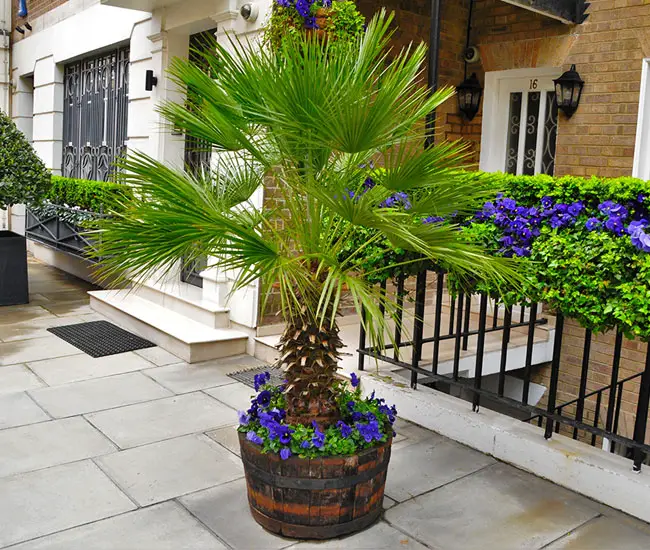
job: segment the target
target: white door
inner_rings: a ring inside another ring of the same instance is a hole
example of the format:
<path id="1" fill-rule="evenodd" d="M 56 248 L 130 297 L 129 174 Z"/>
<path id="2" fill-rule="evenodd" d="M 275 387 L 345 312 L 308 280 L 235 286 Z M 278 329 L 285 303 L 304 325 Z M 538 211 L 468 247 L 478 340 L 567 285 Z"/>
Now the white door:
<path id="1" fill-rule="evenodd" d="M 481 169 L 488 171 L 499 171 L 515 174 L 531 175 L 540 173 L 553 175 L 554 171 L 558 120 L 558 111 L 554 89 L 553 79 L 561 73 L 561 69 L 542 69 L 503 71 L 486 74 L 485 99 L 482 134 L 481 157 Z"/>

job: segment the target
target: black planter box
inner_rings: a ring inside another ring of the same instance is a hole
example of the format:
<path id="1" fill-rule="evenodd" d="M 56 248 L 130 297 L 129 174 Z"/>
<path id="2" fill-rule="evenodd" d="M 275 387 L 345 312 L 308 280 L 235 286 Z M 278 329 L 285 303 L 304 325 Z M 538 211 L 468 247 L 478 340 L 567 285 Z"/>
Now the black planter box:
<path id="1" fill-rule="evenodd" d="M 9 231 L 0 231 L 0 306 L 27 304 L 29 301 L 28 278 L 27 260 L 26 241 L 25 237 Z"/>

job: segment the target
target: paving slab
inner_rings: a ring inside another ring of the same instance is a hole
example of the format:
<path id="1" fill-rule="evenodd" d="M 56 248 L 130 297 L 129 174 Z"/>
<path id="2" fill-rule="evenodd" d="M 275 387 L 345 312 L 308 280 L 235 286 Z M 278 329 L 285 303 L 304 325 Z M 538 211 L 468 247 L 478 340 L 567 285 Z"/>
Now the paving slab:
<path id="1" fill-rule="evenodd" d="M 0 394 L 0 430 L 51 420 L 50 418 L 25 392 L 5 394 Z M 0 377 L 0 384 L 3 382 Z"/>
<path id="2" fill-rule="evenodd" d="M 235 413 L 229 408 L 203 393 L 197 392 L 119 408 L 87 415 L 88 420 L 120 447 L 127 448 L 142 445 L 193 433 L 209 431 L 236 421 Z"/>
<path id="3" fill-rule="evenodd" d="M 86 299 L 64 302 L 55 302 L 45 303 L 41 306 L 57 317 L 68 317 L 92 314 L 94 310 L 88 305 L 88 299 Z"/>
<path id="4" fill-rule="evenodd" d="M 182 361 L 176 356 L 164 349 L 159 347 L 153 347 L 151 348 L 147 348 L 140 350 L 136 350 L 134 353 L 149 361 L 157 366 L 162 366 L 180 363 Z"/>
<path id="5" fill-rule="evenodd" d="M 31 371 L 24 365 L 15 365 L 11 366 L 0 367 L 0 394 L 19 392 L 44 386 L 44 383 Z"/>
<path id="6" fill-rule="evenodd" d="M 179 550 L 226 550 L 225 546 L 200 523 L 179 505 L 173 502 L 170 502 L 131 512 L 28 542 L 15 546 L 10 550 Z"/>
<path id="7" fill-rule="evenodd" d="M 597 506 L 585 498 L 500 462 L 481 471 L 394 507 L 386 512 L 385 517 L 388 522 L 433 548 L 448 550 L 465 550 L 475 548 L 501 550 L 517 550 L 538 549 L 552 542 L 598 515 Z"/>
<path id="8" fill-rule="evenodd" d="M 292 545 L 295 541 L 282 538 L 274 535 L 266 531 L 254 521 L 250 513 L 247 496 L 245 479 L 240 479 L 235 481 L 189 495 L 181 498 L 180 502 L 196 517 L 221 538 L 224 542 L 235 550 L 251 550 L 255 549 L 276 550 Z"/>
<path id="9" fill-rule="evenodd" d="M 228 482 L 243 476 L 243 467 L 239 458 L 204 436 L 190 435 L 111 454 L 97 460 L 98 465 L 124 491 L 141 506 L 146 506 Z"/>
<path id="10" fill-rule="evenodd" d="M 93 379 L 74 383 L 35 390 L 29 394 L 51 415 L 56 418 L 60 418 L 108 409 L 171 396 L 173 394 L 140 372 L 135 372 L 98 379 Z"/>
<path id="11" fill-rule="evenodd" d="M 141 357 L 131 352 L 98 358 L 93 358 L 84 353 L 80 353 L 77 349 L 78 354 L 70 357 L 56 358 L 27 363 L 29 367 L 50 386 L 60 385 L 85 380 L 115 375 L 150 368 L 152 364 Z"/>
<path id="12" fill-rule="evenodd" d="M 247 410 L 250 406 L 252 396 L 255 394 L 254 389 L 246 385 L 239 382 L 228 384 L 228 385 L 206 390 L 204 391 L 221 402 L 236 410 Z"/>
<path id="13" fill-rule="evenodd" d="M 398 502 L 402 502 L 416 496 L 477 471 L 496 462 L 491 457 L 430 432 L 428 439 L 400 448 L 393 450 L 389 467 L 385 492 L 390 497 Z"/>
<path id="14" fill-rule="evenodd" d="M 547 546 L 544 550 L 638 550 L 650 548 L 650 533 L 646 524 L 632 520 L 617 520 L 607 517 L 599 517 L 572 531 L 551 545 Z"/>
<path id="15" fill-rule="evenodd" d="M 45 318 L 55 319 L 54 315 L 39 305 L 25 305 L 23 306 L 3 306 L 0 310 L 0 325 L 9 325 L 31 321 L 36 319 Z"/>
<path id="16" fill-rule="evenodd" d="M 25 541 L 133 510 L 135 506 L 109 479 L 92 461 L 83 461 L 11 477 L 0 479 L 0 547 Z"/>
<path id="17" fill-rule="evenodd" d="M 78 355 L 80 350 L 56 336 L 48 336 L 46 337 L 0 343 L 0 366 L 16 364 L 74 355 Z"/>
<path id="18" fill-rule="evenodd" d="M 45 317 L 32 320 L 28 322 L 0 325 L 0 341 L 7 342 L 45 337 L 51 337 L 51 333 L 47 332 L 47 328 L 62 326 L 71 324 L 84 322 L 81 317 L 67 318 Z"/>
<path id="19" fill-rule="evenodd" d="M 206 433 L 207 436 L 237 456 L 241 456 L 239 439 L 237 430 L 238 424 L 223 427 Z"/>
<path id="20" fill-rule="evenodd" d="M 14 428 L 7 429 L 0 432 L 0 477 L 13 475 L 98 456 L 115 451 L 115 446 L 83 418 L 76 417 L 71 419 L 56 420 Z"/>
<path id="21" fill-rule="evenodd" d="M 427 548 L 408 535 L 401 532 L 384 522 L 380 521 L 370 528 L 362 532 L 348 537 L 322 542 L 303 542 L 291 547 L 291 550 L 394 550 L 398 549 L 411 550 L 424 550 Z"/>

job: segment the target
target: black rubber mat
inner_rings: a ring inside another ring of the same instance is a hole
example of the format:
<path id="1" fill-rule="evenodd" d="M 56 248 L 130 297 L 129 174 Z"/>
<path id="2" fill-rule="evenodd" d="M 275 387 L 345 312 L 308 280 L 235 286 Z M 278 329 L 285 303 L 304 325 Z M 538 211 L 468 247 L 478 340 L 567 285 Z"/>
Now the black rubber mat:
<path id="1" fill-rule="evenodd" d="M 246 370 L 243 370 L 228 374 L 228 376 L 254 389 L 254 377 L 259 374 L 267 372 L 271 375 L 270 382 L 275 385 L 281 385 L 285 379 L 283 371 L 276 367 L 266 366 L 264 367 L 258 367 Z"/>
<path id="2" fill-rule="evenodd" d="M 96 321 L 85 323 L 49 328 L 47 330 L 94 358 L 108 356 L 146 348 L 156 347 L 153 343 L 137 336 L 107 321 Z"/>

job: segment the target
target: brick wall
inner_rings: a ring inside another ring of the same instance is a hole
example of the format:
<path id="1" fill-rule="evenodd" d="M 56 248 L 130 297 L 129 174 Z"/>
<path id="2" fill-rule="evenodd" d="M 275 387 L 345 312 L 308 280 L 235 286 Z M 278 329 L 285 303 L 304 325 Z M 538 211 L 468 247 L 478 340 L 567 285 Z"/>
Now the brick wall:
<path id="1" fill-rule="evenodd" d="M 14 28 L 18 25 L 23 25 L 27 22 L 32 22 L 37 18 L 59 6 L 64 4 L 69 0 L 28 0 L 27 4 L 29 15 L 25 18 L 20 18 L 17 16 L 18 10 L 18 0 L 12 0 L 12 28 Z M 25 37 L 24 36 L 14 31 L 13 36 L 14 41 L 18 41 Z"/>

